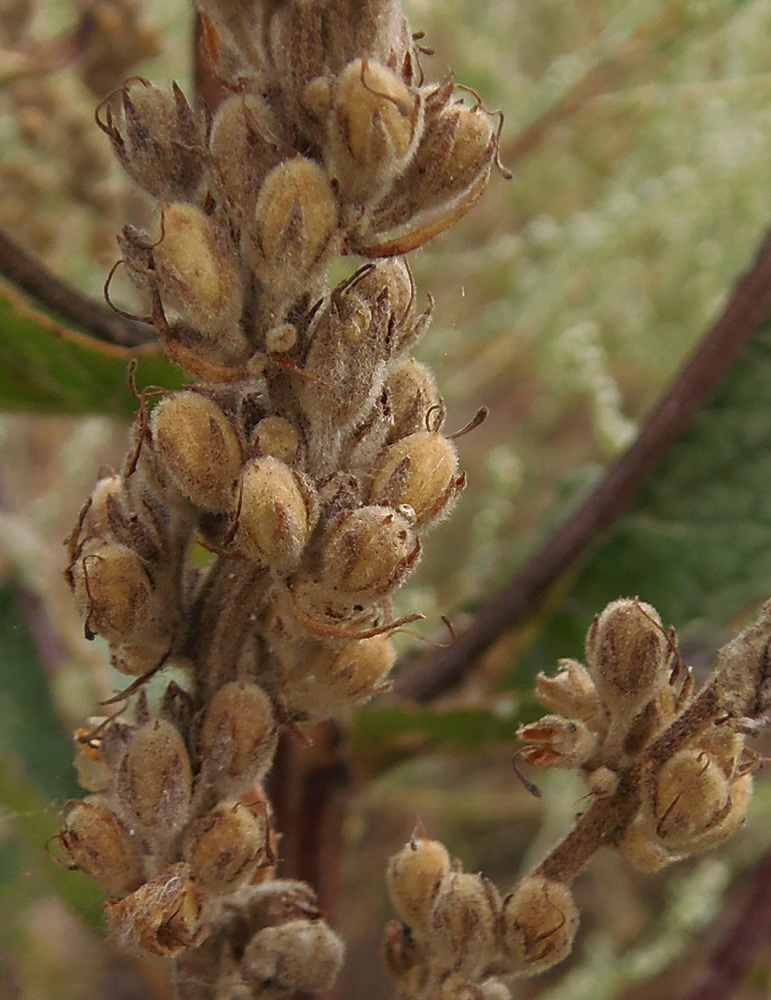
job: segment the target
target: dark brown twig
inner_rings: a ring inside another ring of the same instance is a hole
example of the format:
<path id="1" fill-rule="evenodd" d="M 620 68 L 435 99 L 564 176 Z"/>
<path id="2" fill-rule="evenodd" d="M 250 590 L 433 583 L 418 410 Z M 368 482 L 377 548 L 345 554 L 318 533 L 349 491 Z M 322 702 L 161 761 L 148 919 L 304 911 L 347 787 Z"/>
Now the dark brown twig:
<path id="1" fill-rule="evenodd" d="M 501 635 L 532 615 L 548 592 L 578 558 L 585 555 L 622 514 L 630 509 L 639 491 L 661 463 L 670 448 L 714 394 L 756 328 L 771 312 L 771 236 L 766 238 L 753 265 L 738 282 L 722 314 L 675 383 L 652 414 L 634 444 L 606 474 L 597 489 L 561 527 L 510 584 L 477 611 L 473 621 L 452 647 L 407 659 L 394 684 L 395 693 L 404 698 L 426 702 L 459 684 L 472 668 L 476 658 L 488 649 Z"/>
<path id="2" fill-rule="evenodd" d="M 155 339 L 155 333 L 151 326 L 123 318 L 100 304 L 88 298 L 73 286 L 57 277 L 14 242 L 6 232 L 0 230 L 0 273 L 16 286 L 33 297 L 40 304 L 54 311 L 57 315 L 104 342 L 120 346 L 135 346 L 150 343 Z"/>

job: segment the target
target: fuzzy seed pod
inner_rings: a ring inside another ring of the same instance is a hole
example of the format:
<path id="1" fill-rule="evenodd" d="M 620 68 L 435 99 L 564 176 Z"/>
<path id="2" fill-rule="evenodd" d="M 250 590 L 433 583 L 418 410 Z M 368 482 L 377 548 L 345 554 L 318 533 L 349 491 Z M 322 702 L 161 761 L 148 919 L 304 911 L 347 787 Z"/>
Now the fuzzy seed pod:
<path id="1" fill-rule="evenodd" d="M 390 858 L 386 875 L 389 896 L 394 907 L 402 920 L 412 929 L 418 933 L 424 934 L 428 928 L 435 897 L 444 878 L 450 870 L 450 860 L 447 850 L 441 842 L 417 837 L 411 840 L 396 854 Z"/>
<path id="2" fill-rule="evenodd" d="M 337 225 L 337 206 L 325 173 L 319 165 L 300 155 L 275 167 L 264 181 L 256 204 L 256 219 L 258 243 L 262 259 L 267 268 L 266 277 L 285 286 L 284 296 L 295 295 L 296 282 L 305 283 L 308 274 L 317 264 L 329 246 Z M 282 289 L 277 289 L 277 295 L 282 298 Z"/>
<path id="3" fill-rule="evenodd" d="M 279 416 L 269 416 L 259 421 L 255 426 L 251 436 L 251 445 L 255 454 L 260 457 L 272 457 L 289 466 L 298 464 L 301 453 L 301 442 L 300 435 L 296 427 L 286 418 Z"/>
<path id="4" fill-rule="evenodd" d="M 122 900 L 107 902 L 105 910 L 109 926 L 120 947 L 124 950 L 167 958 L 174 958 L 199 943 L 207 931 L 201 915 L 203 898 L 190 875 L 187 865 L 178 863 L 165 870 Z"/>
<path id="5" fill-rule="evenodd" d="M 465 484 L 465 477 L 457 477 L 458 459 L 453 443 L 438 433 L 423 430 L 412 434 L 385 449 L 373 467 L 370 489 L 370 503 L 396 507 L 407 505 L 415 511 L 415 526 L 424 526 L 448 511 L 450 505 Z"/>
<path id="6" fill-rule="evenodd" d="M 546 715 L 536 722 L 520 727 L 517 732 L 518 738 L 526 743 L 531 744 L 522 751 L 521 756 L 529 765 L 537 767 L 579 768 L 596 752 L 598 745 L 597 737 L 581 722 L 554 715 Z"/>
<path id="7" fill-rule="evenodd" d="M 223 513 L 232 508 L 235 502 L 235 488 L 241 465 L 241 450 L 236 434 L 226 416 L 213 400 L 196 392 L 181 392 L 164 399 L 153 410 L 151 424 L 153 447 L 164 476 L 169 478 L 186 499 L 200 509 L 211 512 Z"/>
<path id="8" fill-rule="evenodd" d="M 247 880 L 261 862 L 267 860 L 266 851 L 267 830 L 265 820 L 238 801 L 226 801 L 220 803 L 204 817 L 189 825 L 185 833 L 183 845 L 183 856 L 189 865 L 192 876 L 206 889 L 212 892 L 229 892 Z"/>
<path id="9" fill-rule="evenodd" d="M 412 358 L 394 369 L 386 381 L 385 386 L 388 393 L 393 417 L 393 425 L 387 437 L 390 444 L 425 428 L 425 422 L 428 411 L 440 402 L 432 373 L 427 367 Z"/>
<path id="10" fill-rule="evenodd" d="M 333 986 L 343 961 L 344 947 L 342 942 L 323 920 L 305 920 L 299 919 L 261 929 L 247 945 L 241 965 L 242 974 L 246 982 L 261 996 L 263 990 L 277 989 L 283 992 L 297 992 L 309 994 L 325 993 Z"/>
<path id="11" fill-rule="evenodd" d="M 716 826 L 724 818 L 730 807 L 729 783 L 721 767 L 708 753 L 696 750 L 683 750 L 664 762 L 656 777 L 653 801 L 653 811 L 657 821 L 656 832 L 670 851 L 687 850 L 689 845 Z"/>
<path id="12" fill-rule="evenodd" d="M 536 875 L 521 880 L 512 894 L 504 900 L 501 922 L 502 942 L 503 951 L 512 971 L 524 975 L 534 975 L 542 972 L 561 961 L 570 953 L 579 921 L 579 915 L 570 888 L 566 885 Z"/>
<path id="13" fill-rule="evenodd" d="M 753 778 L 751 774 L 745 774 L 731 783 L 729 787 L 729 802 L 724 814 L 714 825 L 688 846 L 687 854 L 691 855 L 704 852 L 720 845 L 740 830 L 744 824 L 753 789 Z"/>
<path id="14" fill-rule="evenodd" d="M 677 859 L 660 841 L 645 818 L 639 818 L 627 828 L 617 846 L 620 853 L 634 870 L 647 874 L 653 874 Z"/>
<path id="15" fill-rule="evenodd" d="M 492 883 L 478 875 L 451 871 L 442 880 L 435 898 L 429 924 L 431 945 L 435 956 L 444 966 L 470 977 L 479 975 L 490 965 L 496 954 L 496 930 L 500 907 L 500 899 Z"/>
<path id="16" fill-rule="evenodd" d="M 575 660 L 563 659 L 559 661 L 559 672 L 551 677 L 539 672 L 536 679 L 536 696 L 543 706 L 552 712 L 570 719 L 580 720 L 593 730 L 598 732 L 602 717 L 602 709 L 593 680 L 584 666 Z"/>
<path id="17" fill-rule="evenodd" d="M 312 497 L 293 471 L 277 458 L 265 457 L 253 460 L 244 467 L 241 484 L 241 504 L 238 522 L 237 543 L 249 558 L 266 562 L 277 573 L 289 573 L 297 564 L 312 530 Z"/>
<path id="18" fill-rule="evenodd" d="M 202 764 L 219 786 L 233 795 L 241 794 L 262 778 L 270 767 L 276 749 L 277 733 L 272 703 L 263 689 L 256 684 L 244 682 L 229 682 L 219 689 L 212 699 L 205 714 L 200 737 L 199 752 Z"/>
<path id="19" fill-rule="evenodd" d="M 316 653 L 307 657 L 291 646 L 285 660 L 282 658 L 282 675 L 288 705 L 293 714 L 308 720 L 318 720 L 329 717 L 340 711 L 345 702 L 359 702 L 365 700 L 384 688 L 386 679 L 396 659 L 396 652 L 390 639 L 384 635 L 348 642 L 339 650 L 323 647 Z"/>
<path id="20" fill-rule="evenodd" d="M 669 639 L 654 608 L 637 600 L 624 599 L 610 603 L 591 625 L 586 638 L 586 658 L 588 668 L 595 682 L 599 696 L 610 713 L 616 717 L 631 721 L 633 715 L 651 701 L 668 680 L 671 652 Z"/>
<path id="21" fill-rule="evenodd" d="M 92 798 L 72 804 L 66 815 L 63 828 L 56 838 L 61 854 L 61 863 L 72 870 L 78 869 L 111 896 L 122 896 L 135 890 L 142 884 L 144 877 L 142 854 L 137 843 L 114 812 L 96 798 Z"/>
<path id="22" fill-rule="evenodd" d="M 333 127 L 330 131 L 330 167 L 340 183 L 342 197 L 351 202 L 367 201 L 385 184 L 389 183 L 405 169 L 422 129 L 422 102 L 419 94 L 407 87 L 401 78 L 384 66 L 367 60 L 357 59 L 345 68 L 334 83 L 332 90 L 332 115 Z"/>
<path id="23" fill-rule="evenodd" d="M 136 631 L 147 618 L 152 598 L 153 586 L 142 561 L 136 553 L 123 544 L 107 543 L 96 546 L 85 552 L 72 568 L 71 573 L 76 600 L 85 622 L 86 637 L 91 638 L 97 633 L 112 641 L 119 641 Z"/>
<path id="24" fill-rule="evenodd" d="M 228 358 L 245 360 L 249 353 L 248 345 L 238 326 L 243 305 L 243 295 L 238 264 L 225 245 L 225 241 L 216 235 L 210 219 L 197 207 L 184 203 L 172 203 L 164 208 L 161 229 L 161 241 L 153 248 L 152 258 L 157 286 L 163 305 L 176 311 L 184 323 L 216 342 Z"/>
<path id="25" fill-rule="evenodd" d="M 442 982 L 437 995 L 437 1000 L 511 1000 L 511 994 L 507 986 L 499 979 L 491 976 L 480 983 L 475 975 L 472 979 L 467 973 L 453 972 Z"/>
<path id="26" fill-rule="evenodd" d="M 135 817 L 147 833 L 168 837 L 188 821 L 192 789 L 192 767 L 184 740 L 175 726 L 163 719 L 147 723 L 136 730 L 121 763 L 118 775 L 118 793 L 125 808 Z"/>
<path id="27" fill-rule="evenodd" d="M 376 636 L 347 643 L 337 654 L 329 665 L 330 677 L 336 689 L 340 690 L 349 699 L 361 700 L 369 697 L 383 685 L 396 660 L 396 652 L 392 640 L 386 636 Z"/>
<path id="28" fill-rule="evenodd" d="M 420 551 L 419 544 L 407 520 L 391 508 L 379 506 L 369 506 L 342 514 L 323 540 L 321 552 L 322 577 L 329 584 L 348 597 L 359 597 L 363 600 L 372 600 L 393 590 L 415 563 Z"/>

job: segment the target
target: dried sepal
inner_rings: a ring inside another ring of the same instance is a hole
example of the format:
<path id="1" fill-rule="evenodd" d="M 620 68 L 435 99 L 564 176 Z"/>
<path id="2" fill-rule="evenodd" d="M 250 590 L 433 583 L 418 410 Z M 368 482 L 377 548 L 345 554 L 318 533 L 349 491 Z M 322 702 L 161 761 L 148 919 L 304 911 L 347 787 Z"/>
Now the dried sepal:
<path id="1" fill-rule="evenodd" d="M 183 840 L 183 856 L 189 865 L 192 876 L 209 892 L 229 892 L 247 881 L 259 865 L 269 861 L 267 847 L 267 827 L 264 816 L 238 801 L 223 801 L 203 817 L 188 825 Z"/>
<path id="2" fill-rule="evenodd" d="M 563 659 L 558 662 L 558 672 L 551 677 L 541 673 L 537 674 L 535 689 L 537 698 L 543 706 L 552 712 L 570 719 L 580 720 L 596 732 L 603 726 L 602 709 L 593 680 L 584 666 L 575 660 Z"/>

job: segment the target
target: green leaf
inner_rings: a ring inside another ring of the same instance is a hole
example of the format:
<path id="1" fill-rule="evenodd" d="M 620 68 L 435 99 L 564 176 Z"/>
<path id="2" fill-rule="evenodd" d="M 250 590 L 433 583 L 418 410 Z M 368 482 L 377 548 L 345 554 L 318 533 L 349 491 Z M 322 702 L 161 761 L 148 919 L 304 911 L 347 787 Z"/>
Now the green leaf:
<path id="1" fill-rule="evenodd" d="M 358 711 L 349 737 L 357 768 L 370 776 L 380 773 L 401 762 L 440 748 L 473 753 L 497 743 L 513 743 L 517 728 L 541 715 L 533 699 L 524 699 L 516 703 L 501 705 L 499 711 L 492 708 L 451 709 L 445 710 L 408 703 L 366 707 Z"/>
<path id="2" fill-rule="evenodd" d="M 637 595 L 657 608 L 665 623 L 672 623 L 679 631 L 695 622 L 694 631 L 726 626 L 766 599 L 771 591 L 771 409 L 767 388 L 771 381 L 771 323 L 767 322 L 750 340 L 710 404 L 702 411 L 640 493 L 632 511 L 620 518 L 592 556 L 579 568 L 538 639 L 523 657 L 514 679 L 517 686 L 528 684 L 539 669 L 552 670 L 559 656 L 582 656 L 584 634 L 593 617 L 612 599 Z"/>
<path id="3" fill-rule="evenodd" d="M 0 409 L 44 413 L 80 413 L 95 412 L 133 416 L 138 402 L 130 390 L 127 377 L 128 363 L 136 357 L 138 363 L 136 380 L 139 392 L 148 385 L 159 384 L 174 390 L 183 384 L 182 374 L 157 347 L 126 348 L 107 344 L 70 329 L 34 308 L 8 286 L 0 284 Z"/>

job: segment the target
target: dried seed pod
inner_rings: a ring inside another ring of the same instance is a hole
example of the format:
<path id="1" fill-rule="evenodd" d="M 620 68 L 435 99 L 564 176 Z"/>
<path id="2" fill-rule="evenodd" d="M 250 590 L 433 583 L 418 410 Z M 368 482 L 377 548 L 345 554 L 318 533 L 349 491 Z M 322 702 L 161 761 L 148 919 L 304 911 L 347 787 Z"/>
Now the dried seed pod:
<path id="1" fill-rule="evenodd" d="M 245 882 L 253 873 L 259 864 L 267 860 L 266 847 L 267 829 L 264 817 L 257 814 L 238 801 L 226 801 L 220 803 L 204 817 L 191 823 L 186 830 L 183 845 L 183 858 L 188 862 L 192 876 L 206 889 L 212 892 L 229 892 Z"/>
<path id="2" fill-rule="evenodd" d="M 745 822 L 753 787 L 753 778 L 751 774 L 745 774 L 732 782 L 729 787 L 729 802 L 724 814 L 714 825 L 688 846 L 686 853 L 690 855 L 700 853 L 718 846 L 739 831 Z"/>
<path id="3" fill-rule="evenodd" d="M 388 436 L 389 444 L 400 440 L 424 428 L 427 412 L 440 402 L 432 372 L 427 367 L 414 359 L 404 362 L 393 370 L 385 382 L 385 387 L 388 392 L 393 419 L 393 424 Z"/>
<path id="4" fill-rule="evenodd" d="M 687 850 L 690 844 L 719 824 L 730 808 L 729 783 L 719 763 L 702 750 L 682 750 L 663 763 L 655 778 L 652 806 L 658 836 L 671 851 Z"/>
<path id="5" fill-rule="evenodd" d="M 118 641 L 130 635 L 147 620 L 153 592 L 153 586 L 142 560 L 133 550 L 124 545 L 109 542 L 88 548 L 71 569 L 72 584 L 79 609 L 85 621 L 86 636 L 92 638 L 97 632 L 112 641 Z"/>
<path id="6" fill-rule="evenodd" d="M 396 652 L 392 640 L 386 636 L 377 636 L 348 643 L 334 656 L 329 665 L 330 678 L 335 688 L 343 692 L 346 698 L 360 700 L 369 697 L 382 687 L 396 660 Z"/>
<path id="7" fill-rule="evenodd" d="M 231 509 L 235 502 L 235 487 L 241 467 L 241 450 L 237 436 L 227 417 L 213 400 L 197 392 L 181 392 L 163 399 L 153 410 L 151 424 L 153 447 L 163 473 L 192 504 L 205 511 L 223 513 Z"/>
<path id="8" fill-rule="evenodd" d="M 563 768 L 580 768 L 598 750 L 598 741 L 596 735 L 582 722 L 555 715 L 546 715 L 536 722 L 522 726 L 517 731 L 518 738 L 530 745 L 521 751 L 521 758 L 532 766 L 544 768 L 554 767 Z"/>
<path id="9" fill-rule="evenodd" d="M 405 169 L 416 146 L 422 129 L 422 100 L 419 93 L 409 88 L 398 75 L 379 63 L 357 58 L 346 67 L 333 83 L 331 125 L 328 131 L 330 169 L 340 183 L 341 197 L 355 203 L 370 200 Z"/>
<path id="10" fill-rule="evenodd" d="M 650 874 L 660 870 L 667 865 L 676 860 L 676 856 L 670 853 L 657 837 L 651 823 L 646 821 L 647 817 L 639 817 L 634 823 L 629 825 L 617 845 L 619 851 L 632 868 L 643 873 Z"/>
<path id="11" fill-rule="evenodd" d="M 635 599 L 623 599 L 610 603 L 591 625 L 586 638 L 586 658 L 588 668 L 595 682 L 599 696 L 609 712 L 617 718 L 631 722 L 635 713 L 652 701 L 658 690 L 668 682 L 671 653 L 670 641 L 654 608 Z"/>
<path id="12" fill-rule="evenodd" d="M 135 77 L 123 87 L 120 121 L 116 124 L 107 105 L 105 109 L 105 122 L 98 122 L 110 139 L 117 157 L 130 177 L 147 192 L 162 201 L 193 198 L 202 178 L 202 158 L 197 149 L 202 141 L 202 129 L 180 89 L 174 84 L 170 94 L 143 80 Z"/>
<path id="13" fill-rule="evenodd" d="M 124 950 L 149 954 L 165 958 L 174 958 L 199 943 L 206 933 L 206 925 L 202 918 L 203 896 L 190 875 L 187 865 L 180 863 L 171 866 L 122 900 L 107 902 L 105 910 L 109 926 L 119 945 Z"/>
<path id="14" fill-rule="evenodd" d="M 579 921 L 579 915 L 570 888 L 565 884 L 537 876 L 530 876 L 521 880 L 512 894 L 504 900 L 501 919 L 502 949 L 512 971 L 524 975 L 536 975 L 561 961 L 570 953 Z"/>
<path id="15" fill-rule="evenodd" d="M 769 666 L 771 643 L 771 600 L 764 605 L 759 619 L 719 650 L 713 684 L 722 709 L 731 716 L 752 723 L 764 722 L 771 718 L 771 670 Z"/>
<path id="16" fill-rule="evenodd" d="M 246 982 L 256 991 L 272 989 L 289 992 L 296 991 L 309 994 L 324 993 L 332 988 L 342 965 L 344 950 L 342 941 L 323 920 L 305 920 L 299 919 L 261 929 L 247 945 L 241 965 L 242 974 Z"/>
<path id="17" fill-rule="evenodd" d="M 56 838 L 61 854 L 61 861 L 67 868 L 80 870 L 106 892 L 113 896 L 122 896 L 137 889 L 144 880 L 143 857 L 138 845 L 116 814 L 96 797 L 73 803 L 66 813 L 63 828 Z"/>
<path id="18" fill-rule="evenodd" d="M 458 460 L 453 442 L 432 431 L 419 431 L 391 445 L 383 451 L 373 468 L 369 496 L 370 503 L 396 507 L 407 505 L 415 511 L 415 525 L 422 527 L 449 511 L 449 506 L 465 485 L 465 477 L 457 476 Z"/>
<path id="19" fill-rule="evenodd" d="M 173 309 L 184 323 L 217 343 L 227 357 L 244 361 L 250 354 L 249 346 L 239 327 L 243 298 L 239 264 L 224 240 L 215 232 L 211 219 L 195 206 L 184 203 L 172 203 L 164 207 L 160 240 L 152 251 L 154 281 L 164 307 Z"/>
<path id="20" fill-rule="evenodd" d="M 279 298 L 295 296 L 298 287 L 307 283 L 307 274 L 315 268 L 329 247 L 337 226 L 337 205 L 324 170 L 317 163 L 297 155 L 274 168 L 267 176 L 260 191 L 255 212 L 258 245 L 263 266 L 257 269 L 268 280 L 279 285 L 271 290 Z"/>
<path id="21" fill-rule="evenodd" d="M 250 461 L 243 469 L 241 484 L 241 502 L 236 539 L 240 548 L 248 557 L 265 562 L 278 573 L 290 572 L 297 565 L 311 532 L 315 518 L 314 501 L 309 489 L 285 463 L 271 456 Z"/>
<path id="22" fill-rule="evenodd" d="M 497 948 L 496 935 L 497 923 L 500 910 L 500 899 L 492 883 L 478 875 L 451 871 L 443 878 L 435 898 L 429 924 L 430 940 L 435 959 L 443 964 L 445 969 L 452 969 L 467 976 L 477 976 L 483 973 L 495 957 Z"/>
<path id="23" fill-rule="evenodd" d="M 251 436 L 251 445 L 254 452 L 257 456 L 272 457 L 289 466 L 297 464 L 300 460 L 302 444 L 300 435 L 295 425 L 285 418 L 280 416 L 269 416 L 259 421 L 255 426 Z"/>
<path id="24" fill-rule="evenodd" d="M 389 896 L 394 907 L 403 921 L 416 932 L 423 934 L 427 931 L 435 898 L 443 879 L 450 872 L 450 857 L 443 843 L 414 836 L 402 849 L 389 860 L 386 877 Z"/>
<path id="25" fill-rule="evenodd" d="M 343 513 L 321 541 L 321 571 L 323 580 L 346 596 L 372 600 L 393 590 L 415 564 L 420 552 L 419 544 L 407 520 L 391 508 L 380 506 L 367 506 L 356 510 Z"/>
<path id="26" fill-rule="evenodd" d="M 227 98 L 219 107 L 212 123 L 209 148 L 215 167 L 214 183 L 219 186 L 240 221 L 251 219 L 260 187 L 267 174 L 278 164 L 289 147 L 280 124 L 264 99 L 257 94 L 244 94 Z"/>
<path id="27" fill-rule="evenodd" d="M 475 975 L 472 979 L 467 973 L 453 972 L 442 981 L 437 996 L 438 1000 L 511 1000 L 511 993 L 507 986 L 499 979 L 495 977 L 490 977 L 480 982 Z"/>
<path id="28" fill-rule="evenodd" d="M 118 793 L 124 807 L 142 826 L 148 834 L 170 836 L 188 821 L 192 791 L 192 767 L 185 743 L 179 731 L 168 721 L 160 719 L 147 723 L 136 730 L 121 763 L 118 775 Z"/>
<path id="29" fill-rule="evenodd" d="M 602 709 L 595 686 L 590 674 L 583 665 L 574 660 L 563 659 L 558 662 L 559 669 L 556 675 L 550 677 L 540 672 L 536 678 L 536 696 L 544 707 L 561 716 L 582 721 L 594 731 L 599 731 L 602 723 Z"/>
<path id="30" fill-rule="evenodd" d="M 241 794 L 263 777 L 272 763 L 277 741 L 276 723 L 271 700 L 262 688 L 251 682 L 229 682 L 219 689 L 212 699 L 205 714 L 199 742 L 199 752 L 202 765 L 217 785 L 233 795 Z"/>

